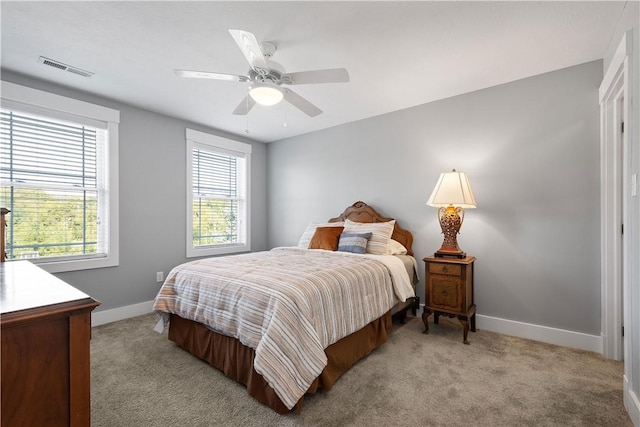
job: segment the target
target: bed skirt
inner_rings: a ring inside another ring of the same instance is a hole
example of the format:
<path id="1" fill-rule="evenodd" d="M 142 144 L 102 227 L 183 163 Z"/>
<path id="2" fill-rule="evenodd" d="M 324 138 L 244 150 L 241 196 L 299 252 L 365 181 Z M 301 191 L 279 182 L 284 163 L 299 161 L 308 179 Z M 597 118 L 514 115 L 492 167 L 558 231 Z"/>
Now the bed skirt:
<path id="1" fill-rule="evenodd" d="M 290 411 L 263 378 L 253 367 L 254 350 L 241 344 L 237 339 L 216 333 L 199 323 L 171 314 L 168 338 L 182 348 L 202 359 L 221 371 L 228 377 L 246 386 L 248 394 L 280 414 L 286 414 Z M 319 389 L 329 390 L 342 374 L 358 361 L 386 341 L 393 325 L 390 311 L 359 330 L 324 349 L 328 359 L 328 364 L 306 393 L 314 393 Z M 300 411 L 302 404 L 303 396 L 296 406 Z"/>

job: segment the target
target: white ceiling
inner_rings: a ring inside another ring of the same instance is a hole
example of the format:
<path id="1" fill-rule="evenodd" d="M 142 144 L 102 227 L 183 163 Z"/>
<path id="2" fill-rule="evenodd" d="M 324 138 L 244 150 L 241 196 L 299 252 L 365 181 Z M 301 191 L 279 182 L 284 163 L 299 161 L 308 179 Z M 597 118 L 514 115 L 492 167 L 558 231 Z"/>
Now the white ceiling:
<path id="1" fill-rule="evenodd" d="M 146 2 L 1 2 L 1 68 L 49 81 L 264 142 L 268 142 L 374 116 L 602 58 L 626 2 L 276 2 Z M 230 114 L 246 94 L 248 83 L 178 78 L 172 70 L 178 68 L 246 75 L 250 67 L 228 32 L 229 27 L 253 32 L 259 41 L 274 41 L 278 49 L 273 58 L 289 72 L 345 67 L 352 77 L 349 83 L 294 86 L 295 91 L 325 111 L 312 119 L 285 102 L 273 107 L 255 106 L 247 117 Z M 37 63 L 41 55 L 96 74 L 89 79 Z"/>

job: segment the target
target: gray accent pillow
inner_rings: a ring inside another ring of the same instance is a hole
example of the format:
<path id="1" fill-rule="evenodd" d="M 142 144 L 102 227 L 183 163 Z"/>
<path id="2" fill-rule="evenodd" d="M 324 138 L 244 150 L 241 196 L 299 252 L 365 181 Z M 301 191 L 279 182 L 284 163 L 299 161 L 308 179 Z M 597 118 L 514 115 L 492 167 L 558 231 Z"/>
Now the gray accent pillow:
<path id="1" fill-rule="evenodd" d="M 370 238 L 371 240 L 372 232 L 366 233 L 342 233 L 339 240 L 338 247 L 338 251 L 348 252 L 362 254 L 366 254 L 367 245 Z"/>

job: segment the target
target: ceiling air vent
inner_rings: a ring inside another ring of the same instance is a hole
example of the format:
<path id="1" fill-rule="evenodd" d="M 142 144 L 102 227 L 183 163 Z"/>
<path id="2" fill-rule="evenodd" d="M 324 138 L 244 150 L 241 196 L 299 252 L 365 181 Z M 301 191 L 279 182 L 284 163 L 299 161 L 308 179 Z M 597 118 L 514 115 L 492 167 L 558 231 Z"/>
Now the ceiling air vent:
<path id="1" fill-rule="evenodd" d="M 57 61 L 44 57 L 40 56 L 38 62 L 48 66 L 56 68 L 65 71 L 78 75 L 85 77 L 91 77 L 94 73 L 80 69 L 76 67 L 73 67 Z"/>

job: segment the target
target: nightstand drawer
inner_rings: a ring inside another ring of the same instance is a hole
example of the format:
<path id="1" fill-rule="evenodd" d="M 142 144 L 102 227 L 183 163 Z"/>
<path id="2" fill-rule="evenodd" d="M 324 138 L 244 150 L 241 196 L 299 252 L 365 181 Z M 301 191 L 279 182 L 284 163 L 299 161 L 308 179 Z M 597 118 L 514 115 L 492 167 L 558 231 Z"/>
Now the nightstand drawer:
<path id="1" fill-rule="evenodd" d="M 428 305 L 435 308 L 441 308 L 446 310 L 459 311 L 463 311 L 463 296 L 461 282 L 458 280 L 439 279 L 435 277 L 429 281 L 429 293 L 431 298 Z"/>
<path id="2" fill-rule="evenodd" d="M 433 262 L 428 263 L 429 269 L 429 273 L 434 274 L 441 274 L 459 276 L 461 275 L 462 269 L 461 265 L 452 264 L 448 264 Z"/>

